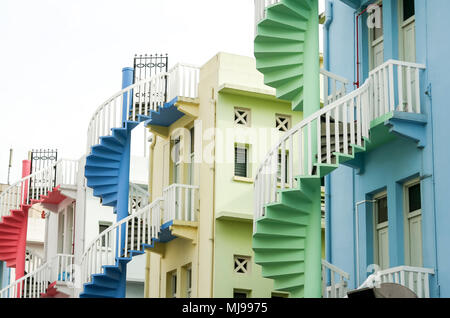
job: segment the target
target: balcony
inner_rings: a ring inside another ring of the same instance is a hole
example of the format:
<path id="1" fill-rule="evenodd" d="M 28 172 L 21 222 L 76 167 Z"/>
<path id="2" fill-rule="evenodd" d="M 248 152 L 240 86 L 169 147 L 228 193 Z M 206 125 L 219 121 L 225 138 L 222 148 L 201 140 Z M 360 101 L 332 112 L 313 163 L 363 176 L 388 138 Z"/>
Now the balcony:
<path id="1" fill-rule="evenodd" d="M 188 239 L 196 243 L 197 239 L 198 215 L 198 186 L 174 184 L 163 190 L 163 224 L 162 228 L 169 228 L 171 232 L 171 235 Z"/>

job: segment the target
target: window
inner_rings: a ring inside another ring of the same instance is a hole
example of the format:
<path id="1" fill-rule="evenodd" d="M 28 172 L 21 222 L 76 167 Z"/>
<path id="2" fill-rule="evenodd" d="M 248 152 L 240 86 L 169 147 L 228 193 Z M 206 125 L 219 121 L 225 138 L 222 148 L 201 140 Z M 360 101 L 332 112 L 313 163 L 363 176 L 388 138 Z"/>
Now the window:
<path id="1" fill-rule="evenodd" d="M 289 293 L 276 292 L 272 292 L 271 297 L 272 298 L 287 298 L 289 297 Z"/>
<path id="2" fill-rule="evenodd" d="M 235 108 L 234 117 L 234 123 L 238 125 L 241 125 L 249 127 L 250 125 L 250 110 L 248 109 L 239 108 Z"/>
<path id="3" fill-rule="evenodd" d="M 176 270 L 168 273 L 167 272 L 166 281 L 166 294 L 167 298 L 176 298 L 177 296 L 177 274 Z"/>
<path id="4" fill-rule="evenodd" d="M 415 1 L 413 0 L 403 0 L 403 22 L 404 22 L 410 18 L 415 15 Z"/>
<path id="5" fill-rule="evenodd" d="M 235 167 L 234 172 L 235 176 L 240 177 L 247 178 L 248 176 L 248 147 L 244 146 L 235 146 Z"/>
<path id="6" fill-rule="evenodd" d="M 290 123 L 291 119 L 290 116 L 282 115 L 276 115 L 275 125 L 276 129 L 282 132 L 287 132 L 290 128 Z"/>
<path id="7" fill-rule="evenodd" d="M 190 267 L 189 266 L 186 270 L 186 296 L 187 298 L 191 298 L 192 288 L 192 268 Z"/>
<path id="8" fill-rule="evenodd" d="M 368 12 L 369 14 L 368 18 L 369 38 L 369 66 L 370 70 L 374 69 L 379 66 L 384 62 L 384 53 L 383 20 L 382 3 L 381 1 L 372 6 Z"/>
<path id="9" fill-rule="evenodd" d="M 245 274 L 249 272 L 250 268 L 250 262 L 251 258 L 247 256 L 236 256 L 235 254 L 234 259 L 234 272 L 237 273 Z"/>
<path id="10" fill-rule="evenodd" d="M 181 159 L 180 152 L 181 141 L 180 137 L 179 137 L 174 140 L 173 151 L 173 164 L 174 162 L 173 169 L 173 183 L 179 183 L 181 182 L 180 177 L 181 179 L 181 166 L 180 157 Z"/>
<path id="11" fill-rule="evenodd" d="M 388 218 L 388 203 L 386 191 L 375 197 L 374 225 L 375 240 L 374 249 L 375 253 L 374 257 L 375 259 L 375 263 L 379 265 L 381 269 L 385 269 L 389 268 L 389 251 Z"/>
<path id="12" fill-rule="evenodd" d="M 382 7 L 380 4 L 380 19 L 379 23 L 381 27 L 380 28 L 376 27 L 373 30 L 373 41 L 374 41 L 382 37 L 383 35 L 383 18 Z M 375 22 L 377 21 L 374 21 L 373 25 L 379 25 Z M 376 15 L 374 13 L 373 18 L 374 20 L 376 16 Z"/>
<path id="13" fill-rule="evenodd" d="M 422 246 L 422 221 L 421 198 L 421 189 L 420 182 L 416 181 L 405 185 L 405 193 L 406 197 L 405 208 L 405 257 L 406 265 L 417 267 L 423 267 Z"/>
<path id="14" fill-rule="evenodd" d="M 281 183 L 281 178 L 282 178 L 281 174 L 282 164 L 282 155 L 280 152 L 278 155 L 278 159 L 277 178 L 277 182 L 280 183 Z M 286 150 L 285 157 L 285 163 L 284 171 L 285 175 L 284 182 L 287 183 L 288 183 L 288 164 L 289 156 L 287 151 Z"/>
<path id="15" fill-rule="evenodd" d="M 193 126 L 189 131 L 190 133 L 190 153 L 193 154 L 194 154 L 195 148 L 195 130 Z"/>
<path id="16" fill-rule="evenodd" d="M 244 290 L 234 289 L 233 292 L 233 298 L 249 298 L 250 291 Z"/>
<path id="17" fill-rule="evenodd" d="M 112 224 L 113 223 L 107 222 L 99 222 L 99 234 L 100 234 L 107 230 Z M 102 237 L 102 247 L 106 247 L 106 242 L 105 237 L 106 236 Z"/>

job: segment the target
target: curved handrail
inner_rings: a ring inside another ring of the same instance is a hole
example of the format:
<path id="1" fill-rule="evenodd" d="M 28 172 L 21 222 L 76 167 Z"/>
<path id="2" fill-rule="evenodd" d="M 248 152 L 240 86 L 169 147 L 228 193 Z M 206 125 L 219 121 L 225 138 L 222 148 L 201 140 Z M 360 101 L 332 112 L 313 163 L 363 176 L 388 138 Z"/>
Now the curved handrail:
<path id="1" fill-rule="evenodd" d="M 36 298 L 40 297 L 40 293 L 45 293 L 48 287 L 50 263 L 47 262 L 38 268 L 34 271 L 22 277 L 0 291 L 0 298 L 25 298 L 29 297 Z M 26 282 L 30 279 L 30 283 Z"/>
<path id="2" fill-rule="evenodd" d="M 149 78 L 144 79 L 121 90 L 110 97 L 98 107 L 91 117 L 88 127 L 87 152 L 88 154 L 91 146 L 99 143 L 99 138 L 103 136 L 111 136 L 111 129 L 116 128 L 123 127 L 123 123 L 127 120 L 136 121 L 138 115 L 148 116 L 151 111 L 157 111 L 165 102 L 169 101 L 178 96 L 196 98 L 198 95 L 199 67 L 193 65 L 178 63 L 167 72 L 163 72 L 156 74 Z"/>
<path id="3" fill-rule="evenodd" d="M 89 282 L 92 274 L 101 272 L 102 266 L 109 265 L 115 265 L 117 258 L 125 256 L 128 250 L 140 249 L 140 244 L 151 244 L 153 239 L 156 238 L 161 226 L 161 207 L 162 198 L 158 198 L 150 204 L 145 207 L 114 224 L 97 236 L 90 244 L 83 254 L 81 260 L 81 275 L 82 283 Z M 132 238 L 137 234 L 137 241 L 136 246 L 133 238 L 128 244 L 128 229 L 130 225 Z M 117 242 L 124 242 L 124 246 L 117 247 Z M 134 233 L 136 226 L 139 233 Z"/>
<path id="4" fill-rule="evenodd" d="M 61 159 L 56 162 L 48 166 L 21 179 L 10 186 L 0 194 L 0 216 L 5 216 L 10 215 L 10 211 L 20 209 L 20 205 L 30 204 L 32 199 L 48 192 L 52 189 L 54 185 L 53 183 L 56 179 L 57 184 L 60 180 L 64 180 L 68 177 L 67 172 L 74 174 L 69 177 L 73 185 L 76 185 L 76 177 L 78 166 L 78 161 L 65 159 Z M 38 180 L 38 184 L 33 184 L 32 179 Z M 66 169 L 66 164 L 71 169 Z"/>
<path id="5" fill-rule="evenodd" d="M 353 145 L 363 147 L 363 138 L 369 138 L 370 125 L 373 120 L 393 111 L 398 110 L 408 112 L 420 113 L 420 105 L 419 70 L 424 69 L 425 65 L 389 60 L 369 73 L 369 77 L 361 87 L 331 103 L 303 120 L 288 131 L 281 138 L 270 150 L 258 168 L 254 183 L 255 191 L 255 231 L 256 227 L 256 221 L 264 215 L 264 205 L 278 201 L 277 188 L 283 189 L 287 186 L 291 188 L 299 181 L 295 177 L 302 176 L 313 176 L 318 171 L 313 169 L 316 163 L 334 164 L 337 153 L 342 151 L 344 155 L 349 155 L 349 147 Z M 278 173 L 279 158 L 281 158 L 281 167 Z M 316 138 L 312 138 L 312 132 L 316 132 Z"/>

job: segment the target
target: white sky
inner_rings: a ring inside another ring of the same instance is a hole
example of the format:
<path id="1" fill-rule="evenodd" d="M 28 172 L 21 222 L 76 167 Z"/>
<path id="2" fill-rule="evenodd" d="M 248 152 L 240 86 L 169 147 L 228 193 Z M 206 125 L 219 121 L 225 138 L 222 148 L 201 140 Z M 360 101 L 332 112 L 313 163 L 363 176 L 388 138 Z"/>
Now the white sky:
<path id="1" fill-rule="evenodd" d="M 21 161 L 27 157 L 27 152 L 34 148 L 58 148 L 60 158 L 77 159 L 84 153 L 86 146 L 87 128 L 91 115 L 101 103 L 121 88 L 121 68 L 132 65 L 133 54 L 168 53 L 170 66 L 180 62 L 201 65 L 220 51 L 249 56 L 253 56 L 254 9 L 253 0 L 76 0 L 69 1 L 53 0 L 1 0 L 0 7 L 0 183 L 6 183 L 10 148 L 14 149 L 10 183 L 17 181 L 21 173 Z M 324 0 L 319 0 L 322 12 Z"/>

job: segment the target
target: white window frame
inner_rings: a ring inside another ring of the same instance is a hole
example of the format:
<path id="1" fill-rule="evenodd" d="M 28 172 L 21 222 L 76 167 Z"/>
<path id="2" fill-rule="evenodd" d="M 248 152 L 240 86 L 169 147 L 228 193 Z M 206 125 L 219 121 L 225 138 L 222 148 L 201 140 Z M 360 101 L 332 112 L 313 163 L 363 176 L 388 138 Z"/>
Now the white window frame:
<path id="1" fill-rule="evenodd" d="M 373 38 L 374 34 L 374 29 L 370 28 L 368 28 L 369 44 L 369 70 L 373 70 L 374 68 L 374 61 L 375 57 L 374 50 L 375 47 L 382 42 L 383 42 L 383 52 L 384 50 L 384 22 L 382 26 L 383 34 L 383 35 L 374 40 Z M 381 0 L 375 3 L 373 4 L 375 5 L 382 5 L 383 1 Z M 382 19 L 383 17 L 383 11 L 382 13 Z M 383 60 L 384 58 L 384 52 L 383 54 Z M 381 9 L 382 11 L 382 6 Z"/>
<path id="2" fill-rule="evenodd" d="M 410 218 L 418 216 L 422 216 L 422 208 L 413 212 L 409 213 L 409 188 L 418 184 L 420 184 L 420 179 L 415 179 L 408 182 L 403 185 L 404 201 L 403 217 L 404 223 L 404 238 L 405 242 L 404 246 L 405 252 L 405 265 L 411 265 L 410 245 L 410 241 L 409 220 Z M 423 246 L 422 248 L 422 265 L 423 263 Z M 423 245 L 423 231 L 421 241 Z M 421 191 L 422 193 L 422 186 Z M 422 201 L 421 204 L 422 207 Z"/>
<path id="3" fill-rule="evenodd" d="M 250 179 L 251 177 L 251 172 L 250 155 L 251 145 L 248 144 L 236 143 L 234 145 L 233 170 L 233 174 L 234 178 L 239 178 Z M 239 176 L 236 175 L 236 148 L 245 149 L 246 149 L 246 175 L 245 177 Z"/>
<path id="4" fill-rule="evenodd" d="M 389 207 L 388 210 L 388 221 L 378 224 L 378 206 L 376 201 L 373 205 L 373 236 L 374 242 L 373 246 L 374 256 L 374 263 L 379 265 L 381 268 L 379 257 L 379 252 L 378 231 L 379 229 L 387 226 L 389 232 Z M 387 201 L 388 199 L 387 189 L 383 191 L 378 193 L 373 197 L 373 200 L 378 201 L 379 199 L 386 198 Z M 389 243 L 388 245 L 388 256 L 389 254 Z"/>
<path id="5" fill-rule="evenodd" d="M 415 23 L 415 14 L 403 22 L 403 12 L 404 0 L 399 0 L 398 3 L 398 26 L 399 48 L 399 56 L 402 61 L 406 60 L 405 59 L 405 53 L 403 47 L 404 43 L 403 42 L 403 29 L 407 26 L 412 23 Z M 416 44 L 416 53 L 415 55 L 417 59 L 417 42 Z M 416 13 L 416 7 L 415 9 L 415 13 Z"/>

